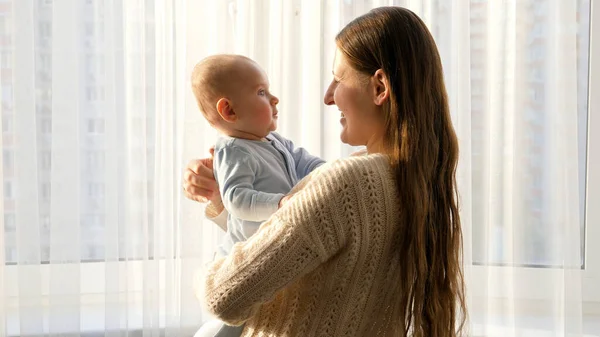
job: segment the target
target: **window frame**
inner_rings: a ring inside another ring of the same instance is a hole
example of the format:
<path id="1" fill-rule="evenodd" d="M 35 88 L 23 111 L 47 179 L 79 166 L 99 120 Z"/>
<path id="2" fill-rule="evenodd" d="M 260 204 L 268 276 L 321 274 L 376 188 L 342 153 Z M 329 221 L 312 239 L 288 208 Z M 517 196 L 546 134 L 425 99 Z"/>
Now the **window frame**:
<path id="1" fill-rule="evenodd" d="M 590 18 L 589 82 L 588 89 L 589 104 L 588 111 L 587 154 L 585 224 L 585 269 L 583 273 L 583 297 L 586 301 L 598 303 L 597 313 L 600 314 L 600 289 L 598 285 L 600 281 L 600 237 L 600 192 L 600 75 L 600 5 L 595 1 L 591 1 Z"/>

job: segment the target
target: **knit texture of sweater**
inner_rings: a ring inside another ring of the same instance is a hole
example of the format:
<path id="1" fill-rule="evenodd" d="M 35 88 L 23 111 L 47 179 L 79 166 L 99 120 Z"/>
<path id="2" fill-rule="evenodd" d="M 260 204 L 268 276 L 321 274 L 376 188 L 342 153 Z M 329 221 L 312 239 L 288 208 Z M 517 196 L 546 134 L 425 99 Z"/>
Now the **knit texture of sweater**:
<path id="1" fill-rule="evenodd" d="M 235 244 L 229 256 L 214 261 L 208 268 L 200 281 L 199 296 L 209 311 L 228 324 L 235 325 L 246 324 L 242 336 L 397 336 L 400 319 L 398 309 L 401 260 L 396 245 L 399 235 L 397 190 L 388 157 L 378 154 L 343 159 L 322 165 L 298 184 L 292 192 L 296 194 L 278 211 L 266 221 L 248 241 Z"/>

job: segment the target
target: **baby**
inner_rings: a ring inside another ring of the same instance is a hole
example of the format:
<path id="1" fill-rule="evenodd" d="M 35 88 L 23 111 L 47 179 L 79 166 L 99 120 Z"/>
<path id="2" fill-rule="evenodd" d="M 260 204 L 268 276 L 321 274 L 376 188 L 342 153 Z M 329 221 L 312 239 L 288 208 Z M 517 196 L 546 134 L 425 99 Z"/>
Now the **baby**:
<path id="1" fill-rule="evenodd" d="M 227 231 L 219 250 L 222 255 L 228 254 L 235 243 L 246 240 L 257 231 L 261 223 L 269 218 L 280 207 L 285 196 L 295 184 L 324 162 L 321 158 L 311 156 L 304 148 L 295 148 L 293 143 L 274 132 L 277 126 L 278 112 L 276 107 L 279 101 L 269 90 L 269 83 L 266 73 L 251 59 L 238 55 L 216 55 L 204 59 L 195 66 L 192 75 L 192 88 L 199 107 L 205 118 L 222 135 L 215 144 L 214 159 L 214 170 L 224 207 L 228 212 Z M 235 335 L 233 331 L 227 333 L 221 329 L 217 336 Z"/>
<path id="2" fill-rule="evenodd" d="M 279 101 L 269 90 L 269 83 L 266 73 L 251 59 L 238 55 L 216 55 L 204 59 L 195 66 L 192 76 L 192 88 L 200 109 L 207 120 L 222 135 L 215 144 L 214 159 L 214 170 L 224 205 L 229 214 L 226 237 L 221 247 L 221 253 L 227 254 L 235 243 L 249 238 L 258 228 L 261 223 L 269 218 L 280 206 L 282 200 L 295 184 L 324 162 L 321 158 L 311 156 L 304 148 L 295 148 L 292 142 L 273 132 L 277 126 L 278 112 L 276 106 Z"/>

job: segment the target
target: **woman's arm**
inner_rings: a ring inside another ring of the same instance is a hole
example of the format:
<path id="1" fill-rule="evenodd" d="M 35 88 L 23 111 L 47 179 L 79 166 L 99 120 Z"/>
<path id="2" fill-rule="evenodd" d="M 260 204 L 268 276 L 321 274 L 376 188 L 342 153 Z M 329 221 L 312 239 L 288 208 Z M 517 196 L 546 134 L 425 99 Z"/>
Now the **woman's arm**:
<path id="1" fill-rule="evenodd" d="M 209 220 L 218 225 L 223 231 L 227 232 L 227 225 L 228 213 L 224 207 L 220 197 L 216 200 L 209 202 L 205 209 L 205 217 Z"/>
<path id="2" fill-rule="evenodd" d="M 332 163 L 318 170 L 312 180 L 275 214 L 261 226 L 258 232 L 245 242 L 236 244 L 231 253 L 227 257 L 214 262 L 208 269 L 200 295 L 209 311 L 229 324 L 238 325 L 246 321 L 260 305 L 271 300 L 276 292 L 308 273 L 337 253 L 346 243 L 346 225 L 367 215 L 359 215 L 359 199 L 361 184 L 355 182 L 357 169 L 351 165 Z"/>

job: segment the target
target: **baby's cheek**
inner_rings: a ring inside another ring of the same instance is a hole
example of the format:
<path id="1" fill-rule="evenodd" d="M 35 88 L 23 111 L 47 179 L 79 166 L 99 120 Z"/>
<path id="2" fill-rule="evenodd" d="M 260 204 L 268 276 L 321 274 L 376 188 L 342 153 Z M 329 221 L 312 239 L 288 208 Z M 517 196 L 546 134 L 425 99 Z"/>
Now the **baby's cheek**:
<path id="1" fill-rule="evenodd" d="M 261 114 L 261 122 L 265 123 L 269 123 L 271 121 L 272 117 L 272 113 L 271 109 L 265 109 Z"/>

